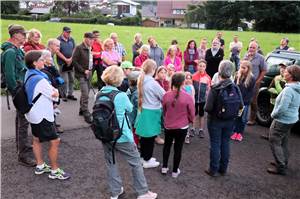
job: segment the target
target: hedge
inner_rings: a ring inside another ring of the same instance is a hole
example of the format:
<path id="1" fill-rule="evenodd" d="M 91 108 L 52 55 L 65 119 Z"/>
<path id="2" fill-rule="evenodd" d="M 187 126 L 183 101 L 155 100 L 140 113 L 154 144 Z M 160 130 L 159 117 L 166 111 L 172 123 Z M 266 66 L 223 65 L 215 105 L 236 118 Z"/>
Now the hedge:
<path id="1" fill-rule="evenodd" d="M 31 15 L 26 15 L 10 14 L 1 14 L 1 19 L 19 20 L 30 21 L 36 20 L 39 21 L 45 21 L 50 19 L 50 14 L 41 15 L 37 15 L 37 19 L 35 16 Z"/>

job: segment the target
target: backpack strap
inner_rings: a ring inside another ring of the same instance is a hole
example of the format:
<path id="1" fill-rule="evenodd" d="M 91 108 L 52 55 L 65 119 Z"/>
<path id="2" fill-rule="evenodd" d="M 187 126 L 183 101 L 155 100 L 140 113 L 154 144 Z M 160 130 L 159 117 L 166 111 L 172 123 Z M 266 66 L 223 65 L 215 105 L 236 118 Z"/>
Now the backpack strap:
<path id="1" fill-rule="evenodd" d="M 40 93 L 35 97 L 34 97 L 32 101 L 32 105 L 34 105 L 39 98 L 40 98 L 42 94 Z M 28 80 L 32 77 L 36 75 L 37 74 L 32 74 L 28 76 L 23 85 L 25 89 L 25 86 Z"/>

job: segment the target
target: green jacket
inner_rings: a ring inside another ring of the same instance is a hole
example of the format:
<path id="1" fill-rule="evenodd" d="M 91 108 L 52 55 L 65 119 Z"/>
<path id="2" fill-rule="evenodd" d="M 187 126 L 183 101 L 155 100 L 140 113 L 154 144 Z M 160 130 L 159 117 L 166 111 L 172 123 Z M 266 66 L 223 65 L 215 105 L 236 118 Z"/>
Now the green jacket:
<path id="1" fill-rule="evenodd" d="M 24 57 L 25 55 L 22 49 L 18 48 L 11 43 L 9 42 L 4 42 L 1 46 L 2 51 L 1 56 L 1 64 L 3 64 L 3 67 L 5 75 L 7 87 L 11 94 L 14 94 L 17 84 L 17 82 L 23 82 L 27 68 L 24 61 Z"/>

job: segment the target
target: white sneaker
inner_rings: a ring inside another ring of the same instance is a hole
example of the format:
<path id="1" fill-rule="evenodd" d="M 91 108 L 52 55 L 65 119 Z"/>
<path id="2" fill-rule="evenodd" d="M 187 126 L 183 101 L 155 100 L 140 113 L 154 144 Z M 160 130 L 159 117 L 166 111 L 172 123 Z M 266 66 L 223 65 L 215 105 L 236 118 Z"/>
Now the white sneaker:
<path id="1" fill-rule="evenodd" d="M 141 195 L 136 198 L 139 199 L 156 199 L 157 197 L 157 193 L 154 193 L 150 191 L 149 191 L 145 194 Z"/>
<path id="2" fill-rule="evenodd" d="M 114 196 L 111 196 L 110 199 L 118 199 L 120 195 L 122 195 L 124 192 L 124 188 L 122 186 L 121 189 L 120 193 L 116 196 L 112 197 Z"/>
<path id="3" fill-rule="evenodd" d="M 152 161 L 156 161 L 156 158 L 152 157 L 149 159 Z"/>
<path id="4" fill-rule="evenodd" d="M 143 168 L 146 168 L 144 169 L 149 168 L 153 168 L 158 167 L 160 163 L 152 159 L 151 159 L 147 161 L 144 161 L 143 164 Z"/>
<path id="5" fill-rule="evenodd" d="M 166 175 L 167 174 L 169 169 L 167 168 L 162 167 L 161 172 L 162 174 Z"/>
<path id="6" fill-rule="evenodd" d="M 172 172 L 172 176 L 173 178 L 177 178 L 181 172 L 180 173 L 180 169 L 177 169 L 177 172 Z"/>

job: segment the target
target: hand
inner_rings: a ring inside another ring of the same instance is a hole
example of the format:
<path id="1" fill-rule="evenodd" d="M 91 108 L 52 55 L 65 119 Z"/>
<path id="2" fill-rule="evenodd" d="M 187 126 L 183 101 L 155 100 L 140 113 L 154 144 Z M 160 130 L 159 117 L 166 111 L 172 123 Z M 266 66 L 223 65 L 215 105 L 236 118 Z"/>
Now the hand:
<path id="1" fill-rule="evenodd" d="M 70 59 L 66 59 L 66 63 L 69 67 L 70 66 L 72 62 L 72 58 L 68 58 Z"/>
<path id="2" fill-rule="evenodd" d="M 84 72 L 86 76 L 89 76 L 90 72 L 90 70 L 85 70 L 85 72 Z"/>
<path id="3" fill-rule="evenodd" d="M 53 89 L 52 97 L 57 98 L 55 97 L 59 97 L 59 93 L 56 88 L 54 91 Z"/>
<path id="4" fill-rule="evenodd" d="M 261 81 L 256 81 L 255 84 L 255 88 L 259 88 L 261 83 Z"/>

